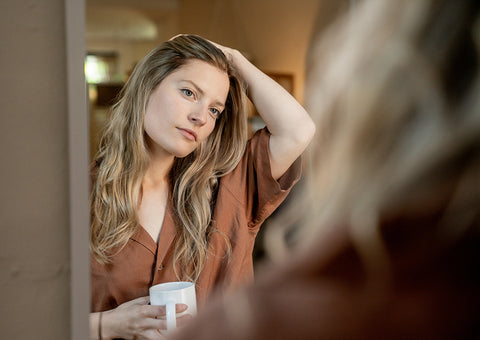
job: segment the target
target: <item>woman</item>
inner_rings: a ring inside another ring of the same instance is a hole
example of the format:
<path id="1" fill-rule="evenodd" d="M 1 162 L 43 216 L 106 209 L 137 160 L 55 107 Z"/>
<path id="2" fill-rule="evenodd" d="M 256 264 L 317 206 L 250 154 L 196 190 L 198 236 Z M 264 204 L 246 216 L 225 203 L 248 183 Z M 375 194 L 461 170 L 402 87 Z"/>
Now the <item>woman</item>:
<path id="1" fill-rule="evenodd" d="M 92 313 L 90 317 L 91 338 L 151 339 L 159 336 L 158 329 L 165 328 L 164 321 L 155 318 L 164 314 L 162 307 L 148 305 L 148 287 L 163 282 L 185 280 L 196 282 L 197 297 L 201 306 L 213 289 L 228 290 L 250 280 L 253 274 L 252 253 L 255 236 L 261 224 L 283 200 L 300 175 L 299 157 L 313 136 L 315 127 L 302 106 L 280 86 L 256 68 L 236 50 L 221 46 L 194 35 L 180 35 L 160 45 L 141 60 L 124 86 L 100 145 L 100 150 L 95 160 L 91 205 L 92 216 L 91 237 L 91 254 Z M 246 145 L 247 127 L 243 84 L 268 128 L 258 132 Z"/>
<path id="2" fill-rule="evenodd" d="M 480 274 L 480 255 L 478 248 L 480 237 L 480 3 L 476 0 L 410 0 L 398 1 L 369 0 L 361 2 L 357 10 L 328 30 L 328 34 L 314 44 L 310 61 L 307 106 L 317 124 L 317 137 L 313 147 L 312 173 L 306 179 L 308 184 L 285 215 L 281 214 L 281 224 L 300 226 L 288 232 L 291 248 L 282 257 L 275 233 L 268 237 L 281 263 L 256 277 L 255 284 L 207 306 L 198 317 L 175 335 L 172 339 L 440 339 L 478 339 L 480 335 Z"/>

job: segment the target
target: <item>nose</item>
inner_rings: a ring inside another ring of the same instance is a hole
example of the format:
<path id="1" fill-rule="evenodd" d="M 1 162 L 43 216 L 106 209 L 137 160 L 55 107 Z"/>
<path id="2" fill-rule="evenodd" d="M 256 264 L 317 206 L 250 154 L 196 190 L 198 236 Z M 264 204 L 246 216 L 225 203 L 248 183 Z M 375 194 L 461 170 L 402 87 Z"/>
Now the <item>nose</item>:
<path id="1" fill-rule="evenodd" d="M 195 108 L 188 116 L 189 121 L 196 125 L 202 126 L 206 123 L 207 117 L 207 109 L 204 108 L 199 105 L 195 107 Z"/>

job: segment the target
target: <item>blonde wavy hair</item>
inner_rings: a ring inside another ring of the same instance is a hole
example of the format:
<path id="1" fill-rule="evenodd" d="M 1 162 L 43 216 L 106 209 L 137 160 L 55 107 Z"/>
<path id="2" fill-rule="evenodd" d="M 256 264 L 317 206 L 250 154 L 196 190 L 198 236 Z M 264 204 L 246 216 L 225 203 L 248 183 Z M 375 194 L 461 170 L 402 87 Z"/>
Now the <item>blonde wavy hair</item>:
<path id="1" fill-rule="evenodd" d="M 358 251 L 371 278 L 388 277 L 390 265 L 381 234 L 381 225 L 386 219 L 417 214 L 446 206 L 439 225 L 439 234 L 432 236 L 432 251 L 450 245 L 468 229 L 479 225 L 480 209 L 480 87 L 479 66 L 480 17 L 478 0 L 405 0 L 399 1 L 367 0 L 362 2 L 353 16 L 347 15 L 314 40 L 309 56 L 306 106 L 317 125 L 316 139 L 309 150 L 305 184 L 288 209 L 278 216 L 276 223 L 285 229 L 269 228 L 266 246 L 274 260 L 289 251 L 284 242 L 287 229 L 291 246 L 306 249 L 311 241 L 318 248 L 321 239 L 344 228 Z"/>
<path id="2" fill-rule="evenodd" d="M 176 158 L 170 175 L 174 215 L 178 229 L 175 241 L 174 268 L 178 279 L 197 281 L 206 259 L 209 234 L 216 231 L 211 225 L 212 214 L 218 179 L 235 168 L 244 152 L 248 132 L 244 88 L 222 51 L 203 38 L 193 35 L 181 35 L 160 45 L 147 54 L 136 66 L 121 92 L 118 100 L 112 109 L 112 116 L 100 142 L 99 151 L 95 158 L 93 173 L 94 179 L 91 197 L 91 222 L 90 245 L 91 252 L 96 260 L 101 263 L 108 263 L 113 255 L 122 249 L 139 227 L 137 209 L 141 194 L 141 183 L 149 161 L 149 153 L 144 134 L 144 119 L 145 111 L 150 95 L 165 77 L 192 59 L 202 60 L 217 67 L 229 76 L 230 86 L 225 109 L 218 120 L 212 133 L 194 152 L 184 158 Z M 228 247 L 230 242 L 225 237 Z"/>

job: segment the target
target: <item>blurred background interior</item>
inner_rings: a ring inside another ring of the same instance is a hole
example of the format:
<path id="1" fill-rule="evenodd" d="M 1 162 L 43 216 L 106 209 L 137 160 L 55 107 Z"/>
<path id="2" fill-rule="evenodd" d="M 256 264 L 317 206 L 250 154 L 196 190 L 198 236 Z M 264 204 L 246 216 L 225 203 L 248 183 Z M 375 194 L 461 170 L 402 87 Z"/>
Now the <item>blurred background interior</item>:
<path id="1" fill-rule="evenodd" d="M 179 33 L 194 33 L 220 43 L 240 50 L 250 61 L 277 81 L 302 103 L 305 65 L 305 58 L 320 1 L 316 0 L 184 0 L 86 0 L 86 33 L 87 53 L 85 61 L 85 75 L 88 82 L 88 89 L 90 113 L 90 158 L 95 154 L 103 126 L 109 114 L 109 107 L 137 62 L 149 51 L 162 42 Z M 250 134 L 265 125 L 252 108 L 249 112 Z M 343 1 L 336 1 L 341 6 Z"/>
<path id="2" fill-rule="evenodd" d="M 254 64 L 278 82 L 302 104 L 303 97 L 306 57 L 312 34 L 318 29 L 317 25 L 322 24 L 317 17 L 317 12 L 326 8 L 328 3 L 329 11 L 347 8 L 355 1 L 281 0 L 119 0 L 86 0 L 86 42 L 85 77 L 88 83 L 90 143 L 90 160 L 97 151 L 103 128 L 110 114 L 110 108 L 120 90 L 137 62 L 152 49 L 164 41 L 180 33 L 191 33 L 200 35 L 218 43 L 238 49 Z M 266 258 L 263 243 L 264 233 L 272 219 L 266 220 L 257 238 L 254 253 L 254 264 Z M 248 112 L 249 132 L 250 136 L 265 125 L 251 104 Z M 290 200 L 286 200 L 273 215 L 279 213 Z M 293 200 L 293 193 L 288 199 Z"/>
<path id="3" fill-rule="evenodd" d="M 108 115 L 108 105 L 136 62 L 152 47 L 178 33 L 195 33 L 241 50 L 260 68 L 275 77 L 302 103 L 305 59 L 311 36 L 327 22 L 335 8 L 348 8 L 354 0 L 50 0 L 1 0 L 0 5 L 0 56 L 3 80 L 0 84 L 0 101 L 2 109 L 0 124 L 0 151 L 4 160 L 0 169 L 1 186 L 0 227 L 4 233 L 0 241 L 0 250 L 2 302 L 0 328 L 4 339 L 85 339 L 88 326 L 89 295 L 88 254 L 88 154 L 94 153 L 101 128 Z M 91 133 L 87 132 L 87 112 L 84 101 L 82 70 L 84 51 L 87 56 L 85 66 L 89 83 Z M 87 135 L 91 136 L 92 150 L 87 150 Z"/>

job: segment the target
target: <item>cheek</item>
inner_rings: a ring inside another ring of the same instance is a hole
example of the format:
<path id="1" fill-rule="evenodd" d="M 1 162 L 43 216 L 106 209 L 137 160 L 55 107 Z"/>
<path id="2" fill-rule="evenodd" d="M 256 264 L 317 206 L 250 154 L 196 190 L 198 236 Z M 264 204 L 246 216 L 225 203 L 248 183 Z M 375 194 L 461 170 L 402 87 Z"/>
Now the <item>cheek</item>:
<path id="1" fill-rule="evenodd" d="M 205 130 L 205 135 L 204 139 L 208 138 L 211 135 L 215 128 L 216 122 L 217 121 L 212 119 L 211 118 L 205 127 L 204 132 Z"/>
<path id="2" fill-rule="evenodd" d="M 160 93 L 155 93 L 155 95 L 147 105 L 145 118 L 149 115 L 151 120 L 165 119 L 170 113 L 175 111 L 176 107 L 176 102 L 172 98 L 172 96 L 167 93 L 162 92 Z"/>
<path id="3" fill-rule="evenodd" d="M 160 120 L 160 118 L 163 114 L 158 105 L 153 105 L 153 102 L 151 106 L 150 104 L 146 109 L 144 119 L 144 129 L 152 128 L 156 125 L 157 125 Z"/>
<path id="4" fill-rule="evenodd" d="M 143 126 L 143 130 L 146 135 L 147 136 L 152 139 L 155 139 L 155 132 L 159 129 L 155 126 L 157 125 L 155 121 L 155 119 L 154 121 L 149 113 L 146 113 L 144 119 Z"/>

